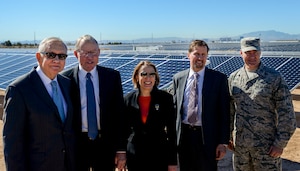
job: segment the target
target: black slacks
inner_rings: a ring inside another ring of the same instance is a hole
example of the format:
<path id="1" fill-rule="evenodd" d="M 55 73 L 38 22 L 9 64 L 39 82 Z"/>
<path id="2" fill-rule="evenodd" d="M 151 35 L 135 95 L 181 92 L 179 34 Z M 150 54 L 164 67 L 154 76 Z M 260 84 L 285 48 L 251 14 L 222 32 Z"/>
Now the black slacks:
<path id="1" fill-rule="evenodd" d="M 182 124 L 181 133 L 178 152 L 179 154 L 179 161 L 180 171 L 216 171 L 217 169 L 217 161 L 213 158 L 209 156 L 215 156 L 213 155 L 208 155 L 204 145 L 203 142 L 202 127 L 198 126 L 191 126 L 186 124 Z"/>
<path id="2" fill-rule="evenodd" d="M 102 138 L 100 132 L 99 135 L 95 140 L 91 140 L 86 133 L 82 132 L 80 136 L 79 145 L 79 157 L 78 159 L 79 171 L 90 171 L 91 168 L 92 170 L 93 171 L 114 171 L 115 167 L 114 162 L 114 154 L 110 149 L 107 143 Z"/>

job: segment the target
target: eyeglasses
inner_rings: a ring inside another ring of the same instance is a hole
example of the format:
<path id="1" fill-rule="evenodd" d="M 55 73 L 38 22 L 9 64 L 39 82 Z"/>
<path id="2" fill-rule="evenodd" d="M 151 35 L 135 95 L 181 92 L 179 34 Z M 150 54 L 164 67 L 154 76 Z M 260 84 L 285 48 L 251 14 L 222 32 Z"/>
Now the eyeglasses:
<path id="1" fill-rule="evenodd" d="M 98 51 L 88 51 L 78 50 L 78 51 L 80 54 L 81 55 L 84 57 L 90 57 L 88 56 L 94 57 L 98 55 Z"/>
<path id="2" fill-rule="evenodd" d="M 148 75 L 150 78 L 154 78 L 156 75 L 156 73 L 152 73 L 142 72 L 141 71 L 140 76 L 146 78 Z"/>
<path id="3" fill-rule="evenodd" d="M 57 56 L 59 60 L 65 60 L 66 59 L 68 55 L 66 54 L 58 54 L 51 52 L 39 52 L 42 54 L 46 55 L 48 59 L 55 59 L 56 57 Z"/>

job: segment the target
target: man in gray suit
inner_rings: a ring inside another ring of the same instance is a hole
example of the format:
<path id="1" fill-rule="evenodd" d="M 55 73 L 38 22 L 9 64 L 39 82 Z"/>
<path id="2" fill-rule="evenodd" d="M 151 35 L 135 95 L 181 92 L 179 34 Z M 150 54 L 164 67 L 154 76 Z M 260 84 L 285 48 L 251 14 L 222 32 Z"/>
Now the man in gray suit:
<path id="1" fill-rule="evenodd" d="M 67 47 L 61 39 L 54 37 L 44 39 L 40 44 L 36 56 L 38 66 L 28 73 L 18 78 L 7 87 L 5 96 L 3 121 L 4 121 L 3 135 L 4 149 L 4 156 L 7 171 L 71 171 L 75 170 L 75 136 L 73 128 L 73 110 L 70 97 L 70 79 L 57 74 L 64 69 L 67 53 Z M 56 90 L 52 89 L 52 84 L 56 84 Z M 59 106 L 56 102 L 56 99 L 59 99 Z"/>
<path id="2" fill-rule="evenodd" d="M 227 80 L 227 76 L 225 74 L 206 68 L 205 66 L 208 55 L 209 48 L 206 42 L 199 40 L 195 40 L 190 43 L 188 53 L 188 57 L 190 61 L 190 68 L 174 75 L 173 82 L 174 100 L 177 110 L 177 121 L 176 123 L 180 171 L 212 171 L 217 170 L 217 161 L 223 158 L 226 152 L 226 146 L 229 142 L 230 123 L 229 110 L 229 101 L 230 99 Z M 192 101 L 193 105 L 189 105 Z"/>

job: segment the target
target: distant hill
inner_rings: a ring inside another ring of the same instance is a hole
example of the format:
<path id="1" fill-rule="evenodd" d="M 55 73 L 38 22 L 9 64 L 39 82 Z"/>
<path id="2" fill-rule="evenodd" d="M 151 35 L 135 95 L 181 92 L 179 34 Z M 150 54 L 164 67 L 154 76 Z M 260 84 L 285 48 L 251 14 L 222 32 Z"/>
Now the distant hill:
<path id="1" fill-rule="evenodd" d="M 268 41 L 285 40 L 300 40 L 300 34 L 290 34 L 273 30 L 268 30 L 270 31 L 259 31 L 247 33 L 237 36 L 240 37 L 253 37 L 251 36 L 259 37 L 264 41 Z"/>
<path id="2" fill-rule="evenodd" d="M 300 40 L 300 34 L 290 34 L 273 30 L 269 30 L 267 31 L 258 31 L 247 33 L 246 33 L 239 35 L 235 35 L 225 37 L 234 40 L 240 40 L 241 37 L 260 37 L 262 41 L 268 42 L 267 41 L 289 40 Z M 114 42 L 131 43 L 129 44 L 136 43 L 161 43 L 165 42 L 176 43 L 189 43 L 192 39 L 192 38 L 172 37 L 162 37 L 158 38 L 152 37 L 154 38 L 143 38 L 132 40 L 102 40 L 98 42 L 106 44 L 110 42 Z M 204 39 L 206 41 L 215 41 L 220 39 L 222 37 L 215 39 L 217 38 L 201 38 L 200 36 L 200 39 Z M 33 45 L 34 41 L 26 40 L 22 41 L 18 41 L 23 44 L 28 43 L 28 44 L 32 43 Z M 68 40 L 70 41 L 66 41 L 66 43 L 70 44 L 74 44 L 76 42 L 73 40 Z M 37 44 L 42 40 L 36 40 L 35 43 L 38 43 Z M 15 42 L 14 42 L 12 43 L 17 43 Z"/>
<path id="3" fill-rule="evenodd" d="M 300 40 L 300 34 L 290 34 L 273 30 L 269 30 L 267 31 L 258 31 L 247 33 L 246 33 L 239 35 L 232 35 L 232 37 L 228 37 L 226 38 L 230 38 L 233 40 L 240 40 L 241 37 L 260 37 L 262 41 L 266 41 L 265 42 L 269 41 L 288 40 Z M 145 42 L 149 43 L 154 42 L 152 43 L 159 42 L 188 42 L 192 40 L 192 38 L 188 38 L 172 37 L 166 37 L 162 38 L 145 38 L 137 39 L 133 41 L 131 40 L 127 42 L 132 43 L 145 43 Z M 218 40 L 220 39 L 206 38 L 200 38 L 205 40 L 207 41 Z"/>

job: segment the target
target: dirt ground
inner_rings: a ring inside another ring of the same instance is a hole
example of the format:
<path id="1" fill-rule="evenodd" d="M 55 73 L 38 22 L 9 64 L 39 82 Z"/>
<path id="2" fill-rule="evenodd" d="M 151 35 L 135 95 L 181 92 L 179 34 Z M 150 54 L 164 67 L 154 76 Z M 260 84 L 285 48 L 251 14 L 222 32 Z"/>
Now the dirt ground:
<path id="1" fill-rule="evenodd" d="M 300 87 L 299 87 L 292 92 L 293 96 L 293 100 L 294 108 L 297 119 L 297 129 L 296 131 L 289 142 L 287 146 L 284 150 L 282 157 L 283 163 L 283 171 L 300 171 Z M 232 164 L 231 160 L 232 154 L 229 150 L 224 159 L 222 159 L 219 163 L 219 171 L 232 171 Z M 2 136 L 0 138 L 0 171 L 5 171 L 4 159 L 3 154 L 3 145 Z M 2 111 L 3 97 L 4 92 L 0 90 L 0 116 L 2 115 Z M 0 130 L 1 136 L 2 134 L 3 123 L 1 120 L 0 122 Z"/>

